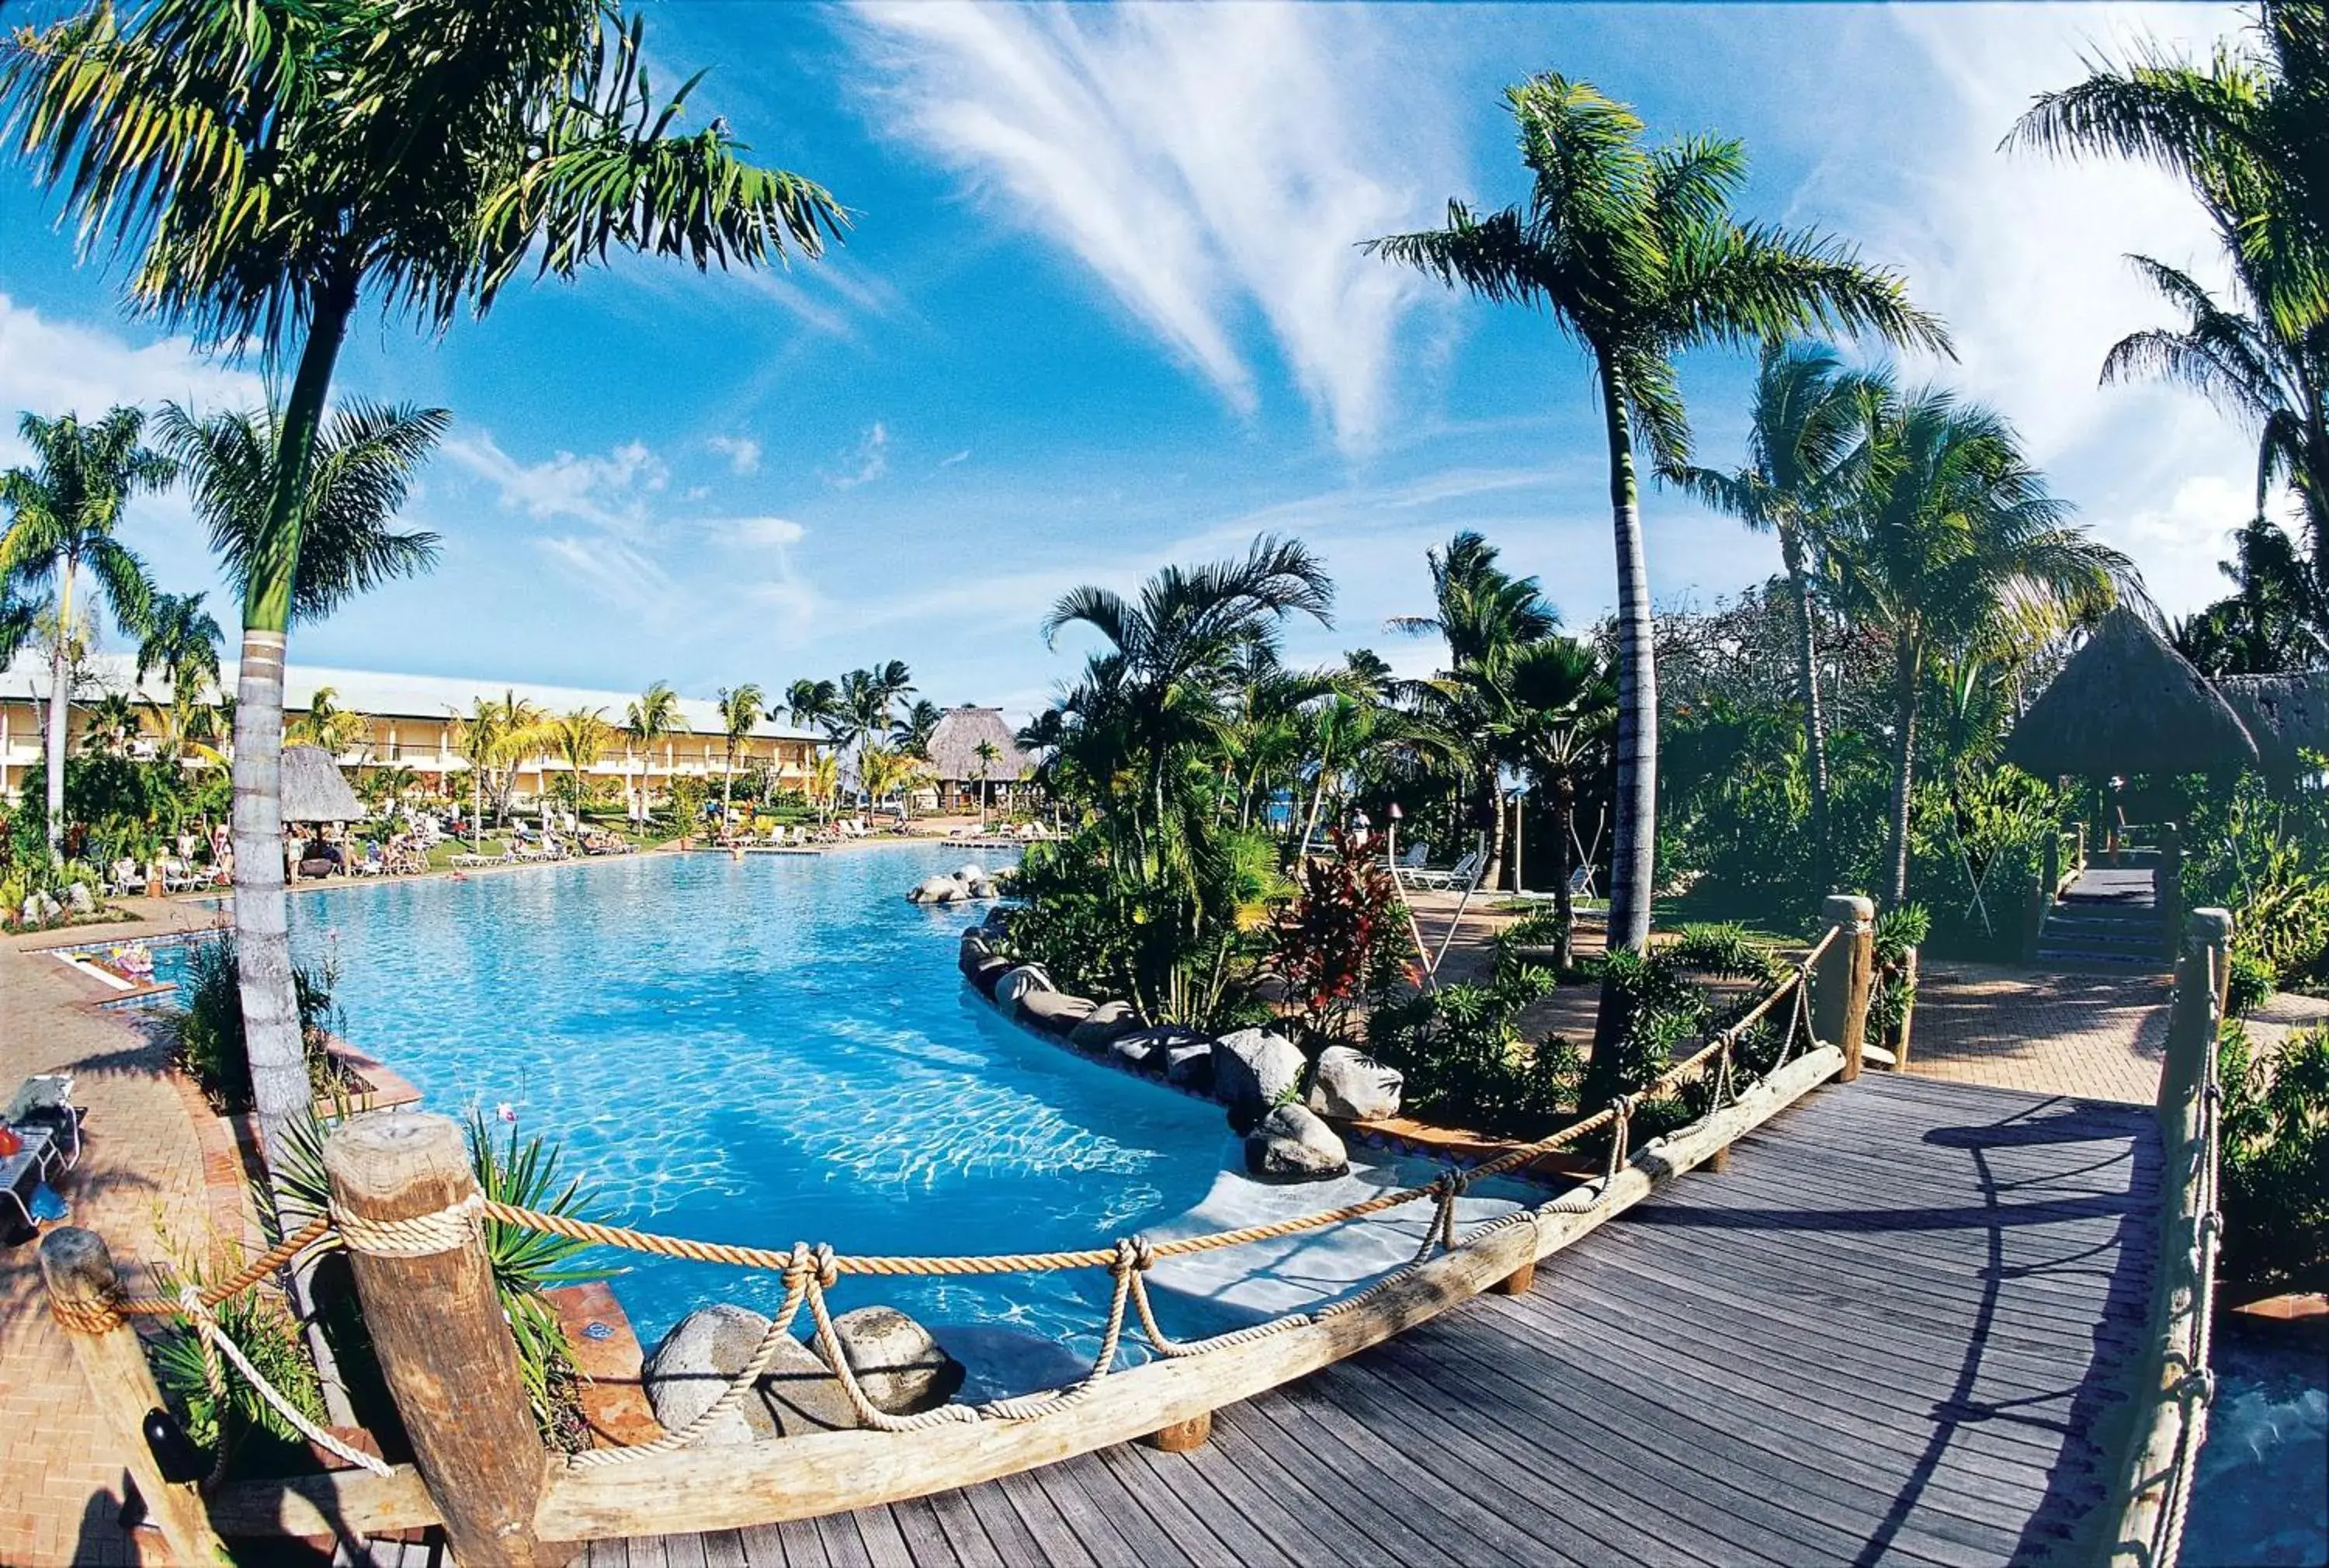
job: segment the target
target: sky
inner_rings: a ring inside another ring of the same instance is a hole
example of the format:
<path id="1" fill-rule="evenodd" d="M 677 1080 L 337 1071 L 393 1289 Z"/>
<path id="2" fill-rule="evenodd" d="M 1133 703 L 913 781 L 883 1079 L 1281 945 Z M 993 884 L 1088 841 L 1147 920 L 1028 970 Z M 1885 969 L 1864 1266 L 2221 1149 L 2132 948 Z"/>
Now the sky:
<path id="1" fill-rule="evenodd" d="M 1500 207 L 1525 194 L 1503 87 L 1554 69 L 1635 105 L 1657 136 L 1711 132 L 1743 138 L 1753 164 L 1743 212 L 1845 238 L 1947 321 L 1959 358 L 1901 361 L 1906 382 L 1942 382 L 2004 413 L 2086 526 L 2134 558 L 2161 607 L 2184 614 L 2224 591 L 2216 565 L 2249 508 L 2253 443 L 2198 399 L 2166 387 L 2096 385 L 2110 343 L 2169 318 L 2124 259 L 2138 251 L 2221 277 L 2211 238 L 2185 193 L 2154 170 L 1998 150 L 2031 97 L 2147 37 L 2198 52 L 2242 24 L 2232 8 L 2080 6 L 1143 5 L 1024 7 L 665 0 L 644 6 L 654 76 L 666 86 L 706 67 L 685 124 L 722 114 L 759 159 L 820 180 L 853 214 L 845 245 L 778 272 L 698 274 L 681 263 L 628 259 L 571 283 L 522 285 L 439 337 L 371 310 L 350 336 L 338 393 L 449 408 L 454 424 L 405 513 L 444 537 L 438 568 L 295 631 L 294 662 L 631 690 L 665 678 L 691 696 L 903 658 L 926 698 L 1032 711 L 1076 673 L 1090 639 L 1071 627 L 1046 646 L 1044 611 L 1078 583 L 1130 589 L 1158 565 L 1234 556 L 1266 530 L 1307 540 L 1338 583 L 1334 625 L 1290 628 L 1289 656 L 1320 662 L 1363 645 L 1420 671 L 1433 650 L 1384 630 L 1385 617 L 1428 608 L 1427 548 L 1476 528 L 1582 629 L 1615 602 L 1604 446 L 1585 362 L 1541 315 L 1468 299 L 1359 252 L 1359 240 L 1438 222 L 1450 197 Z M 20 164 L 0 177 L 0 465 L 24 460 L 12 412 L 98 414 L 115 402 L 250 407 L 265 395 L 264 364 L 216 360 L 121 309 L 118 268 L 85 261 Z M 1663 604 L 1708 603 L 1777 570 L 1777 546 L 1668 491 L 1645 498 L 1652 587 Z M 235 621 L 182 494 L 139 500 L 123 532 L 171 591 L 208 588 L 224 625 Z M 1700 462 L 1740 464 L 1750 358 L 1708 352 L 1682 363 Z"/>

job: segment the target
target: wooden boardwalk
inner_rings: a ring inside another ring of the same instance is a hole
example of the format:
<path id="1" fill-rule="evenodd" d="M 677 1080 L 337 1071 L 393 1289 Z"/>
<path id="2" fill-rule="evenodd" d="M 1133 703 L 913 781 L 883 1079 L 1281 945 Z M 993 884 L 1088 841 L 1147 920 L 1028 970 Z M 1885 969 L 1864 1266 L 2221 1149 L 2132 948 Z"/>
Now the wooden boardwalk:
<path id="1" fill-rule="evenodd" d="M 1825 1091 L 1738 1144 L 1728 1173 L 1693 1175 L 1544 1265 L 1527 1296 L 1487 1297 L 1289 1387 L 1218 1413 L 1212 1444 L 1187 1455 L 1124 1446 L 985 1485 L 853 1514 L 747 1531 L 594 1544 L 589 1564 L 844 1568 L 870 1565 L 1264 1563 L 2008 1563 L 2066 1539 L 2103 1501 L 2100 1448 L 2148 1310 L 2156 1247 L 2159 1141 L 2148 1109 L 1874 1075 Z"/>

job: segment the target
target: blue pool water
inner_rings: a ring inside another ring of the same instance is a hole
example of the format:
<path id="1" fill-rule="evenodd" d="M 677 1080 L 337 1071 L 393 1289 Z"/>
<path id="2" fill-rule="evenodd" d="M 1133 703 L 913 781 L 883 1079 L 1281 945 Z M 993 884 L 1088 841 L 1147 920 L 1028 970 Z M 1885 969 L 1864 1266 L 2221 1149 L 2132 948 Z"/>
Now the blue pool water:
<path id="1" fill-rule="evenodd" d="M 2216 1339 L 2213 1358 L 2220 1383 L 2196 1475 L 2182 1556 L 2186 1568 L 2249 1568 L 2252 1565 L 2317 1565 L 2329 1561 L 2329 1347 L 2272 1343 L 2226 1333 Z"/>
<path id="2" fill-rule="evenodd" d="M 347 886 L 293 899 L 294 954 L 303 964 L 335 960 L 346 1036 L 408 1076 L 439 1112 L 512 1104 L 521 1131 L 554 1132 L 611 1217 L 684 1235 L 785 1247 L 798 1239 L 855 1253 L 978 1253 L 1093 1245 L 1178 1213 L 1205 1197 L 1229 1145 L 1219 1108 L 1089 1063 L 1002 1021 L 959 981 L 954 938 L 967 917 L 916 908 L 901 896 L 916 880 L 965 860 L 964 850 L 930 847 L 803 857 L 651 856 L 453 880 Z M 883 1300 L 932 1322 L 1014 1326 L 1089 1350 L 1105 1302 L 1105 1274 L 1093 1272 L 933 1281 L 842 1281 L 835 1309 Z M 626 1270 L 614 1285 L 647 1345 L 693 1307 L 725 1300 L 770 1309 L 782 1296 L 777 1277 L 624 1253 L 592 1260 Z"/>

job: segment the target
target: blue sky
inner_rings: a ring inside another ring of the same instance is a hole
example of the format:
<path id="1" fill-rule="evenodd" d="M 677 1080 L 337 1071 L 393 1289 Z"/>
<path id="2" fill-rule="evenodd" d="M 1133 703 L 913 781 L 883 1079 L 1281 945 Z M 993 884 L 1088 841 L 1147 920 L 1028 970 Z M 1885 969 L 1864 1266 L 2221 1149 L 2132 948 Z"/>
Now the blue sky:
<path id="1" fill-rule="evenodd" d="M 646 7 L 651 59 L 666 81 L 710 65 L 693 109 L 725 115 L 761 158 L 820 178 L 858 215 L 850 240 L 826 260 L 757 277 L 635 261 L 577 282 L 511 288 L 489 317 L 434 339 L 374 315 L 353 336 L 340 390 L 450 408 L 456 425 L 409 512 L 446 538 L 441 567 L 296 634 L 295 662 L 629 689 L 665 677 L 692 695 L 903 657 L 930 698 L 1033 709 L 1080 662 L 1073 635 L 1047 651 L 1036 629 L 1049 602 L 1078 581 L 1130 587 L 1156 564 L 1231 554 L 1263 528 L 1299 533 L 1321 551 L 1342 588 L 1335 628 L 1297 632 L 1300 658 L 1369 644 L 1410 666 L 1430 653 L 1383 633 L 1384 616 L 1420 607 L 1424 549 L 1461 527 L 1482 529 L 1581 626 L 1612 602 L 1604 460 L 1583 363 L 1536 315 L 1469 302 L 1357 253 L 1356 239 L 1433 222 L 1450 195 L 1501 205 L 1523 191 L 1499 89 L 1528 71 L 1558 68 L 1635 104 L 1659 134 L 1712 130 L 1744 137 L 1754 163 L 1747 211 L 1847 236 L 1950 321 L 1962 362 L 1905 365 L 2000 407 L 2095 530 L 2135 556 L 2163 606 L 2186 611 L 2220 592 L 2215 568 L 2251 483 L 2248 440 L 2193 399 L 2164 389 L 2095 387 L 2107 345 L 2163 315 L 2120 258 L 2133 249 L 2214 272 L 2206 230 L 2173 185 L 2142 168 L 2056 165 L 1995 147 L 2029 96 L 2145 33 L 2199 46 L 2239 23 L 2230 8 L 1721 6 L 855 6 L 669 0 Z M 112 276 L 84 266 L 14 170 L 0 209 L 0 408 L 95 413 L 113 400 L 253 402 L 256 367 L 215 364 L 118 310 Z M 1668 493 L 1647 501 L 1653 584 L 1662 599 L 1705 601 L 1776 570 L 1776 547 Z M 1738 461 L 1748 361 L 1702 354 L 1683 368 L 1702 462 Z M 128 534 L 174 589 L 212 582 L 200 536 L 182 500 L 142 502 Z"/>

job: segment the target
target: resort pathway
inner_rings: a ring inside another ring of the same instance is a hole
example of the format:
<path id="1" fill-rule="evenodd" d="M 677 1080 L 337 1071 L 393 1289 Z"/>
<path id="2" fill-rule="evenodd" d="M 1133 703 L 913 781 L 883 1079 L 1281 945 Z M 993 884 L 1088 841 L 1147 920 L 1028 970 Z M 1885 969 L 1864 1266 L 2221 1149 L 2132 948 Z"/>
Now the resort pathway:
<path id="1" fill-rule="evenodd" d="M 1524 1297 L 1482 1296 L 1401 1337 L 1288 1386 L 1217 1413 L 1212 1443 L 1188 1455 L 1122 1446 L 995 1482 L 888 1507 L 753 1530 L 594 1544 L 590 1564 L 892 1564 L 1434 1563 L 2004 1564 L 2073 1537 L 2098 1509 L 2106 1412 L 2122 1398 L 2152 1291 L 2159 1150 L 2150 1113 L 2127 1107 L 1876 1074 L 1824 1091 L 1738 1144 L 1728 1173 L 1693 1175 L 1546 1263 Z"/>
<path id="2" fill-rule="evenodd" d="M 1913 1019 L 1909 1071 L 1914 1075 L 2051 1094 L 2151 1104 L 2156 1101 L 2171 977 L 2137 972 L 2045 972 L 2013 966 L 1936 959 L 1921 971 Z"/>
<path id="3" fill-rule="evenodd" d="M 76 1102 L 87 1109 L 84 1157 L 56 1186 L 72 1207 L 72 1221 L 103 1234 L 124 1266 L 136 1272 L 172 1255 L 201 1255 L 213 1235 L 241 1233 L 240 1176 L 217 1122 L 165 1067 L 160 1051 L 125 1019 L 97 1009 L 113 992 L 35 949 L 207 925 L 213 912 L 198 905 L 129 900 L 140 921 L 0 939 L 0 1096 L 32 1073 L 63 1071 L 74 1075 Z M 55 1564 L 130 1563 L 138 1545 L 158 1563 L 160 1538 L 144 1531 L 125 1536 L 117 1525 L 125 1471 L 93 1423 L 70 1348 L 47 1313 L 34 1244 L 25 1242 L 0 1249 L 0 1563 L 42 1568 Z"/>

